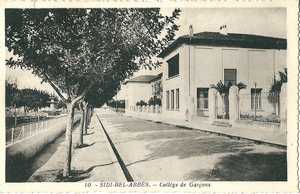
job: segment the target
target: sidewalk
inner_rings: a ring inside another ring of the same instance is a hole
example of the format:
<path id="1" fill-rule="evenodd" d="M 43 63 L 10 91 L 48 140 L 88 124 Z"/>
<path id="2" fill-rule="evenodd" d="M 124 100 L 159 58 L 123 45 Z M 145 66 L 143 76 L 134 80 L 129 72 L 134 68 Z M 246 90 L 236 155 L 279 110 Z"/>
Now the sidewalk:
<path id="1" fill-rule="evenodd" d="M 84 135 L 84 144 L 81 148 L 77 148 L 73 150 L 72 161 L 71 165 L 72 171 L 71 177 L 67 179 L 63 179 L 61 176 L 64 162 L 63 163 L 64 153 L 64 137 L 60 137 L 58 149 L 55 152 L 44 165 L 40 168 L 32 175 L 28 181 L 33 182 L 58 182 L 65 181 L 69 182 L 88 181 L 127 181 L 122 173 L 122 172 L 116 159 L 111 155 L 106 138 L 102 133 L 102 129 L 100 124 L 96 117 L 95 113 L 91 120 L 87 135 Z M 73 133 L 73 145 L 77 143 L 78 138 L 79 128 L 77 127 Z"/>
<path id="2" fill-rule="evenodd" d="M 84 146 L 75 150 L 73 162 L 74 171 L 76 172 L 83 173 L 87 175 L 82 181 L 86 182 L 97 181 L 126 181 L 126 180 L 117 160 L 110 149 L 108 141 L 103 133 L 103 130 L 96 116 L 95 112 L 91 120 L 90 126 L 88 130 L 88 135 L 84 135 Z"/>
<path id="3" fill-rule="evenodd" d="M 150 115 L 145 114 L 136 114 L 131 112 L 128 114 L 123 114 L 126 116 L 131 116 L 137 118 L 143 119 L 154 122 L 159 122 L 186 128 L 194 129 L 218 134 L 223 135 L 251 140 L 264 143 L 273 144 L 286 147 L 287 145 L 287 136 L 286 132 L 282 131 L 279 129 L 260 129 L 244 125 L 239 124 L 238 126 L 226 127 L 213 125 L 208 123 L 207 119 L 204 119 L 197 121 L 188 122 L 181 119 L 167 119 L 161 116 L 155 116 L 154 114 Z"/>

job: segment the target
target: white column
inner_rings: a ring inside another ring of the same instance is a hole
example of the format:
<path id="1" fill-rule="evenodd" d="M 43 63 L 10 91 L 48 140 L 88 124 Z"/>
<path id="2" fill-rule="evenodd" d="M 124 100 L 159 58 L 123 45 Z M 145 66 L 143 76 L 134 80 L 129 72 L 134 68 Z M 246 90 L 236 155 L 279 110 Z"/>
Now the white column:
<path id="1" fill-rule="evenodd" d="M 238 120 L 239 116 L 238 103 L 238 87 L 236 86 L 231 86 L 229 92 L 229 117 L 230 121 L 234 122 L 234 121 Z"/>
<path id="2" fill-rule="evenodd" d="M 194 54 L 195 50 L 194 46 L 190 45 L 189 48 L 189 70 L 188 74 L 189 80 L 189 87 L 188 85 L 189 93 L 189 121 L 192 121 L 194 115 L 195 116 L 196 114 L 196 95 L 195 78 L 196 73 L 195 71 L 195 67 Z"/>
<path id="3" fill-rule="evenodd" d="M 280 102 L 279 101 L 280 105 L 280 123 L 281 121 L 280 126 L 281 130 L 285 130 L 286 132 L 287 128 L 287 101 L 286 103 L 287 97 L 287 84 L 285 83 L 283 83 L 281 89 L 280 96 L 280 100 L 279 98 Z"/>
<path id="4" fill-rule="evenodd" d="M 216 105 L 217 101 L 216 103 L 217 90 L 214 88 L 209 88 L 208 96 L 208 100 L 209 106 L 208 104 L 209 112 L 209 119 L 212 121 L 217 118 Z"/>

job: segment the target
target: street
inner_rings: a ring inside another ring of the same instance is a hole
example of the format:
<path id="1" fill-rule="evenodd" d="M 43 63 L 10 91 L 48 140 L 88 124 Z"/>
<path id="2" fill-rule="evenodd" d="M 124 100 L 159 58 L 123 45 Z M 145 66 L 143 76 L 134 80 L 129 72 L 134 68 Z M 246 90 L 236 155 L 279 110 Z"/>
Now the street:
<path id="1" fill-rule="evenodd" d="M 120 115 L 112 112 L 99 109 L 95 111 L 99 117 L 134 181 L 178 181 L 183 180 L 212 181 L 280 181 L 287 180 L 287 167 L 286 150 L 273 146 L 255 143 L 251 141 L 240 139 L 240 140 L 214 134 L 205 133 L 198 130 L 190 130 L 165 124 L 152 122 Z"/>

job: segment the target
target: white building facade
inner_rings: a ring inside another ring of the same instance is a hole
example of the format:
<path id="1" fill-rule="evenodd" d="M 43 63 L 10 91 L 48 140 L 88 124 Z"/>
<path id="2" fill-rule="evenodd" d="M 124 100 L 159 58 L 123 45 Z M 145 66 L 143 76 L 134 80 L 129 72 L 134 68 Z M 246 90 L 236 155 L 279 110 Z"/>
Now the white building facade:
<path id="1" fill-rule="evenodd" d="M 279 71 L 283 71 L 287 67 L 286 60 L 286 39 L 253 35 L 241 34 L 223 34 L 216 32 L 204 32 L 189 36 L 183 36 L 174 41 L 168 48 L 159 55 L 165 63 L 162 66 L 163 71 L 162 82 L 163 88 L 162 111 L 164 117 L 179 118 L 186 120 L 191 120 L 197 117 L 207 117 L 209 108 L 208 97 L 208 92 L 212 85 L 220 81 L 226 84 L 229 82 L 234 85 L 241 83 L 246 84 L 246 89 L 240 90 L 240 110 L 241 114 L 253 114 L 254 110 L 260 114 L 265 115 L 272 114 L 275 110 L 273 105 L 267 100 L 267 95 L 273 82 Z M 255 106 L 252 100 L 255 93 Z"/>

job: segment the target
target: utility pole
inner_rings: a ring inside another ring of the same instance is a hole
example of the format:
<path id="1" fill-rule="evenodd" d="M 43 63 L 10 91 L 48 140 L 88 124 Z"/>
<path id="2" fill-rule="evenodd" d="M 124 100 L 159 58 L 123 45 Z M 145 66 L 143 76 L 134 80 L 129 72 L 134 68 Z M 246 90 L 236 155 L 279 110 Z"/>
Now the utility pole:
<path id="1" fill-rule="evenodd" d="M 189 27 L 189 46 L 188 44 L 189 52 L 189 72 L 188 70 L 189 74 L 189 97 L 191 94 L 191 87 L 190 89 L 191 85 L 190 87 L 191 83 L 190 84 L 191 80 L 191 63 L 190 65 L 191 61 L 191 46 L 193 34 L 193 27 L 191 24 Z"/>

